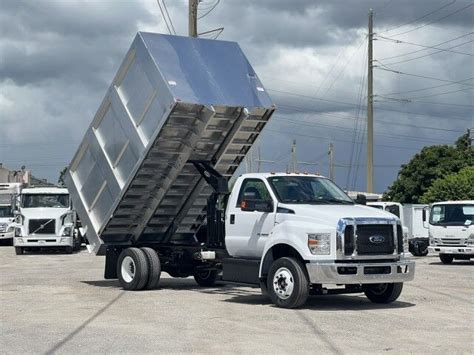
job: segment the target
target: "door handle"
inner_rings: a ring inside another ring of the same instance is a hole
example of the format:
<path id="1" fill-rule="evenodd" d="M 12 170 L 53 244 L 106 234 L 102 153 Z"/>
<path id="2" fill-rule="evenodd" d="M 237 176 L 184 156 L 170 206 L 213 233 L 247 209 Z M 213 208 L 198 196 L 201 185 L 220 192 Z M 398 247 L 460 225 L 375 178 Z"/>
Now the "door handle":
<path id="1" fill-rule="evenodd" d="M 230 224 L 235 224 L 235 216 L 236 215 L 232 214 L 230 216 Z"/>

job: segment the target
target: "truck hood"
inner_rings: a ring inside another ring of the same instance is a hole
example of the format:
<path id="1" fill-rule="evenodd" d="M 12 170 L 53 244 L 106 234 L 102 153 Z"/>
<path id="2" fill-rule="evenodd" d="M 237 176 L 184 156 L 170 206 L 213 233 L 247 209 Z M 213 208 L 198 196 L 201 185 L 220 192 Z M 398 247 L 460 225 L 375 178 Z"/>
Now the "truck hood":
<path id="1" fill-rule="evenodd" d="M 71 210 L 67 208 L 22 208 L 20 212 L 27 220 L 34 219 L 57 219 Z"/>
<path id="2" fill-rule="evenodd" d="M 361 205 L 310 205 L 288 204 L 280 204 L 277 206 L 289 209 L 294 211 L 297 218 L 305 217 L 316 223 L 333 227 L 337 225 L 338 221 L 342 218 L 381 218 L 393 220 L 394 219 L 399 219 L 393 214 L 374 208 Z"/>

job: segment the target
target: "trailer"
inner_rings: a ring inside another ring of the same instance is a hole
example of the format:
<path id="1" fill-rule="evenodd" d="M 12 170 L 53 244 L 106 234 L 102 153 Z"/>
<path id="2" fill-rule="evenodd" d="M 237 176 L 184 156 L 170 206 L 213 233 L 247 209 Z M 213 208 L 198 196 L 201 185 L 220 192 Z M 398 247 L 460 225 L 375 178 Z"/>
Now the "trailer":
<path id="1" fill-rule="evenodd" d="M 275 106 L 237 43 L 139 32 L 125 58 L 67 171 L 65 181 L 92 250 L 99 255 L 105 255 L 105 278 L 118 278 L 123 288 L 129 290 L 152 289 L 158 285 L 162 270 L 174 277 L 193 276 L 200 286 L 212 286 L 220 274 L 222 280 L 260 286 L 277 306 L 291 308 L 303 305 L 309 293 L 328 293 L 323 284 L 344 285 L 344 289 L 333 292 L 364 292 L 373 302 L 393 302 L 400 295 L 403 283 L 414 278 L 414 263 L 404 259 L 404 242 L 399 221 L 390 214 L 354 204 L 352 200 L 330 180 L 318 175 L 301 174 L 246 174 L 238 177 L 230 190 L 227 184 L 274 113 Z M 298 194 L 314 200 L 293 198 Z"/>

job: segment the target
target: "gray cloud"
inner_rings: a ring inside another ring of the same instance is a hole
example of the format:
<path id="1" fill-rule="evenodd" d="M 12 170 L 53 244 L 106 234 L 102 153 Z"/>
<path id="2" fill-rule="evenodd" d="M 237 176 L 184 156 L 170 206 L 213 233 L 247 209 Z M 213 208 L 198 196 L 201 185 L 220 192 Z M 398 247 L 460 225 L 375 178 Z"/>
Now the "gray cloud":
<path id="1" fill-rule="evenodd" d="M 390 36 L 442 18 L 468 5 L 471 1 L 429 0 L 410 1 L 406 0 L 321 0 L 316 2 L 312 0 L 222 0 L 213 12 L 199 21 L 199 30 L 203 31 L 222 26 L 226 29 L 219 38 L 238 41 L 280 109 L 260 141 L 263 158 L 278 161 L 263 168 L 275 170 L 286 168 L 291 141 L 297 138 L 299 159 L 306 161 L 319 160 L 319 167 L 310 167 L 327 174 L 327 162 L 324 154 L 330 141 L 335 142 L 336 160 L 341 166 L 336 169 L 336 181 L 343 186 L 355 178 L 347 175 L 350 156 L 361 151 L 361 157 L 351 171 L 358 170 L 355 187 L 363 190 L 365 175 L 365 146 L 360 144 L 352 144 L 357 116 L 360 129 L 364 123 L 365 87 L 360 92 L 365 63 L 367 12 L 371 6 L 375 10 L 375 32 L 382 32 L 411 21 L 444 5 L 449 5 L 420 21 L 385 33 Z M 137 30 L 167 32 L 154 0 L 110 1 L 45 0 L 40 2 L 4 0 L 0 4 L 0 113 L 0 161 L 13 168 L 26 164 L 37 174 L 55 181 L 61 167 L 68 164 Z M 426 144 L 453 142 L 466 128 L 473 126 L 473 89 L 445 95 L 447 91 L 470 87 L 454 84 L 444 87 L 398 95 L 411 99 L 418 96 L 440 94 L 408 103 L 388 102 L 382 98 L 376 104 L 376 187 L 380 192 L 396 177 L 398 164 L 408 161 L 413 154 Z M 425 58 L 387 66 L 397 71 L 455 81 L 473 77 L 473 57 L 445 52 L 431 55 Z M 399 37 L 406 41 L 431 45 L 472 32 L 473 6 L 463 11 Z M 397 74 L 375 69 L 375 94 L 403 92 L 444 84 L 438 81 Z M 168 1 L 167 5 L 178 33 L 185 35 L 187 27 L 187 0 Z M 421 48 L 416 46 L 379 40 L 375 44 L 375 59 L 401 54 Z M 473 54 L 472 42 L 455 49 Z M 201 5 L 202 10 L 215 0 L 206 0 Z"/>

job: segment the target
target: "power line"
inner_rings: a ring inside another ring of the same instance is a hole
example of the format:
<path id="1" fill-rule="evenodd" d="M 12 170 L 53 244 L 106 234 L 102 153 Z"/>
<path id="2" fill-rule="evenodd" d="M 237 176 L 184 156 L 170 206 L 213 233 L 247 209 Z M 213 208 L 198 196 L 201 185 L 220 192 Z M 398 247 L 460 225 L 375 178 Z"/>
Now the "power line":
<path id="1" fill-rule="evenodd" d="M 457 1 L 455 0 L 452 1 L 422 16 L 398 26 L 391 28 L 382 32 L 383 33 L 389 32 L 394 30 L 400 28 L 418 21 L 423 19 L 445 8 L 455 3 Z"/>
<path id="2" fill-rule="evenodd" d="M 470 84 L 462 83 L 463 79 L 462 81 L 455 81 L 427 76 L 420 75 L 416 74 L 399 71 L 392 69 L 389 68 L 384 65 L 384 67 L 377 66 L 373 66 L 376 68 L 380 70 L 382 70 L 395 73 L 396 74 L 409 76 L 426 79 L 450 83 L 463 85 L 468 86 L 474 86 L 473 84 Z M 380 61 L 377 62 L 380 63 Z"/>
<path id="3" fill-rule="evenodd" d="M 430 21 L 424 24 L 409 30 L 392 35 L 393 37 L 398 36 L 414 31 L 432 24 L 438 22 L 442 20 L 458 13 L 474 5 L 472 3 L 468 5 L 461 8 L 457 10 L 456 11 L 444 16 L 432 21 Z"/>
<path id="4" fill-rule="evenodd" d="M 428 127 L 409 124 L 405 124 L 397 122 L 391 121 L 382 120 L 378 119 L 377 122 L 381 122 L 385 124 L 400 126 L 413 127 L 411 128 L 427 129 L 440 131 L 453 132 L 464 132 L 461 130 L 457 130 L 447 129 L 436 127 Z M 325 114 L 326 113 L 320 113 L 320 115 L 323 116 L 335 117 L 352 121 L 357 121 L 358 117 L 348 117 Z M 286 108 L 287 111 L 294 112 L 302 112 L 311 111 L 309 110 L 287 109 Z M 278 106 L 281 107 L 284 111 L 286 107 L 292 107 L 290 106 L 282 105 Z M 311 112 L 319 113 L 318 111 L 313 111 Z"/>
<path id="5" fill-rule="evenodd" d="M 394 39 L 382 36 L 377 36 L 378 39 L 386 40 L 394 43 L 401 44 L 407 44 L 416 46 L 421 47 L 427 49 L 435 49 L 441 51 L 451 52 L 452 53 L 465 55 L 470 56 L 474 56 L 474 54 L 456 51 L 453 51 L 448 48 L 441 48 L 434 46 L 428 46 L 415 43 L 411 42 Z M 463 44 L 466 44 L 472 42 L 472 40 L 465 43 Z"/>
<path id="6" fill-rule="evenodd" d="M 412 97 L 411 101 L 417 103 L 424 103 L 434 105 L 439 105 L 454 106 L 459 107 L 474 108 L 474 105 L 461 104 L 453 103 L 448 103 L 432 102 L 430 101 L 414 100 Z"/>
<path id="7" fill-rule="evenodd" d="M 453 83 L 444 84 L 418 89 L 410 90 L 402 92 L 388 93 L 381 94 L 378 96 L 382 96 L 387 95 L 385 96 L 393 95 L 397 95 L 415 92 L 424 91 L 442 87 L 454 85 L 465 81 L 474 80 L 474 78 L 469 78 Z"/>
<path id="8" fill-rule="evenodd" d="M 168 23 L 164 10 L 162 7 L 160 0 L 157 0 L 157 3 L 159 7 L 160 11 L 166 26 L 168 30 L 169 34 L 173 34 L 172 30 L 171 29 L 169 24 Z"/>
<path id="9" fill-rule="evenodd" d="M 197 18 L 200 19 L 201 19 L 207 16 L 208 15 L 219 5 L 220 1 L 221 0 L 216 0 L 215 4 L 211 6 L 209 10 L 202 15 Z"/>
<path id="10" fill-rule="evenodd" d="M 169 14 L 165 0 L 162 0 L 163 6 L 164 8 L 169 21 L 174 34 L 176 35 L 176 32 L 171 18 Z"/>
<path id="11" fill-rule="evenodd" d="M 316 100 L 325 102 L 341 104 L 356 107 L 359 105 L 352 103 L 337 100 L 325 99 L 318 97 L 295 93 L 286 91 L 278 90 L 268 88 L 265 90 L 274 92 L 281 93 L 292 96 L 299 97 L 312 101 Z M 432 118 L 435 117 L 445 118 L 445 116 L 440 116 L 433 114 L 429 114 L 431 115 L 421 113 L 411 112 L 402 112 L 401 113 L 405 113 L 413 115 L 423 116 Z M 396 112 L 400 113 L 401 112 L 397 110 L 385 108 L 379 108 L 379 110 L 391 112 Z M 450 116 L 450 119 L 454 119 L 463 121 L 467 121 L 463 118 L 454 116 Z"/>
<path id="12" fill-rule="evenodd" d="M 446 92 L 435 94 L 421 96 L 413 97 L 413 99 L 422 98 L 432 97 L 445 95 L 459 92 L 464 91 L 470 90 L 474 89 L 474 87 L 472 88 L 466 88 L 453 91 Z"/>
<path id="13" fill-rule="evenodd" d="M 412 51 L 405 53 L 393 56 L 381 58 L 380 60 L 387 60 L 396 58 L 409 55 L 412 54 L 417 53 L 431 49 L 429 48 L 424 48 L 418 50 Z M 470 32 L 470 33 L 465 34 L 455 38 L 433 45 L 433 47 L 437 47 L 444 44 L 466 37 L 473 34 L 474 32 Z"/>

